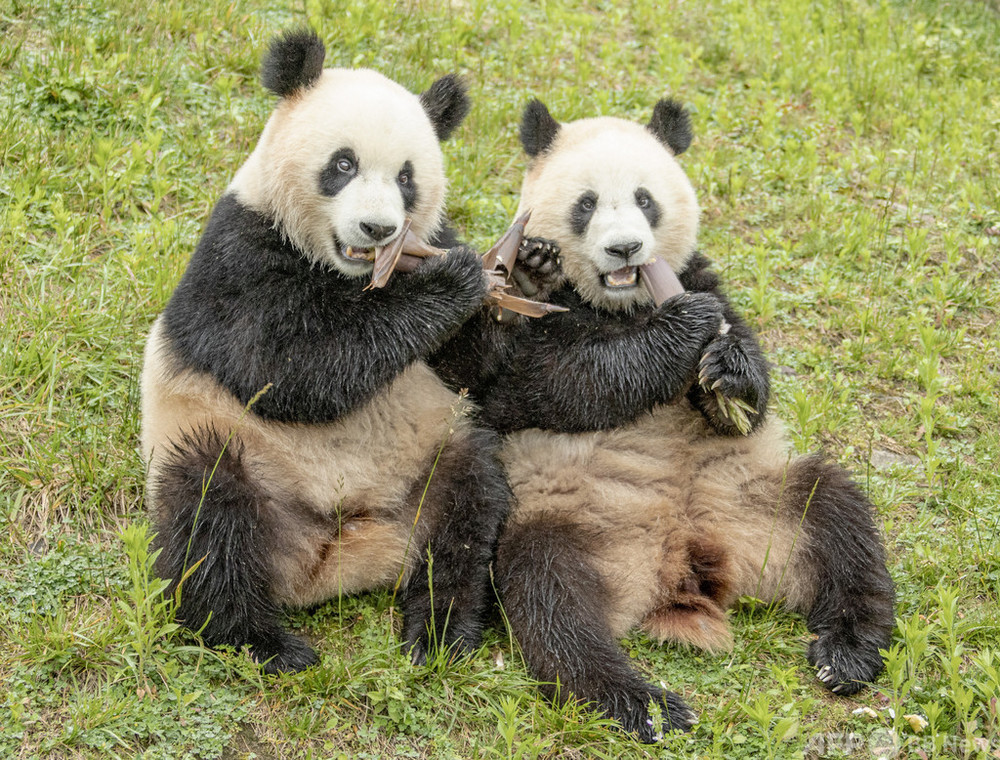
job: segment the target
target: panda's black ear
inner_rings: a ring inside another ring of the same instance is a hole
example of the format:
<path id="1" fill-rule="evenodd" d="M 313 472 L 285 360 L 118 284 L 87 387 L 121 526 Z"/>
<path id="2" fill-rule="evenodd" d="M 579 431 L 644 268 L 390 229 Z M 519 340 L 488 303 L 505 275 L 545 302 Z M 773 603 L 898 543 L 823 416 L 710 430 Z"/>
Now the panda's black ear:
<path id="1" fill-rule="evenodd" d="M 437 80 L 419 96 L 421 103 L 431 122 L 439 140 L 446 140 L 461 123 L 469 111 L 470 101 L 466 93 L 466 88 L 460 77 L 454 74 L 449 74 Z"/>
<path id="2" fill-rule="evenodd" d="M 659 141 L 669 148 L 676 155 L 682 154 L 690 145 L 693 137 L 689 115 L 682 105 L 676 101 L 668 99 L 661 99 L 654 108 L 653 115 L 647 127 Z"/>
<path id="3" fill-rule="evenodd" d="M 525 107 L 520 128 L 520 140 L 525 151 L 530 157 L 534 157 L 549 148 L 555 139 L 561 125 L 552 117 L 547 108 L 540 100 L 534 99 Z"/>
<path id="4" fill-rule="evenodd" d="M 321 75 L 326 54 L 324 43 L 314 31 L 307 29 L 288 30 L 273 39 L 262 64 L 261 77 L 264 87 L 279 96 L 286 97 L 313 84 Z"/>

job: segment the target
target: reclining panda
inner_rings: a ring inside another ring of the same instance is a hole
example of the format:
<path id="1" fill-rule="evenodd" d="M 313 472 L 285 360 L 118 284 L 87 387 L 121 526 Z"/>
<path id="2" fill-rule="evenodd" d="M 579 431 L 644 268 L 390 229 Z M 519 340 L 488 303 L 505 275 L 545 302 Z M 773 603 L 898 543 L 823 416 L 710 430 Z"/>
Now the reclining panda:
<path id="1" fill-rule="evenodd" d="M 505 613 L 530 669 L 550 695 L 590 702 L 647 742 L 663 729 L 686 729 L 695 717 L 678 695 L 645 683 L 616 643 L 630 628 L 641 627 L 654 637 L 716 650 L 732 645 L 726 610 L 742 595 L 783 602 L 804 615 L 816 638 L 807 653 L 823 684 L 838 694 L 852 694 L 879 674 L 893 624 L 893 591 L 871 505 L 842 469 L 818 456 L 795 457 L 789 450 L 780 421 L 766 415 L 767 368 L 752 333 L 723 298 L 717 278 L 695 249 L 698 210 L 692 187 L 675 159 L 691 143 L 690 119 L 676 103 L 661 100 L 647 126 L 609 117 L 560 124 L 535 100 L 525 110 L 520 137 L 530 159 L 518 212 L 531 209 L 528 244 L 514 274 L 526 293 L 570 309 L 539 321 L 475 320 L 443 351 L 442 372 L 451 382 L 468 381 L 486 423 L 508 434 L 502 455 L 516 502 L 497 550 L 497 583 Z M 669 262 L 687 291 L 655 307 L 638 270 L 655 255 Z M 752 433 L 741 436 L 717 405 L 716 389 L 752 408 Z M 664 726 L 652 725 L 650 700 L 661 706 Z M 463 343 L 462 360 L 452 360 L 454 343 Z M 732 328 L 721 334 L 722 317 Z"/>
<path id="2" fill-rule="evenodd" d="M 392 586 L 402 579 L 403 636 L 418 661 L 431 644 L 475 648 L 491 597 L 489 566 L 510 493 L 497 457 L 498 436 L 471 423 L 468 403 L 440 382 L 424 360 L 480 308 L 487 290 L 480 261 L 473 251 L 456 247 L 445 256 L 429 258 L 410 274 L 396 274 L 384 289 L 367 290 L 374 250 L 399 236 L 406 218 L 419 238 L 442 245 L 448 237 L 441 225 L 446 180 L 439 143 L 457 127 L 469 108 L 464 88 L 454 75 L 441 78 L 419 97 L 372 70 L 323 69 L 324 43 L 312 32 L 291 32 L 273 41 L 262 67 L 263 84 L 281 98 L 254 150 L 213 210 L 205 232 L 176 290 L 149 335 L 142 378 L 142 449 L 149 466 L 147 493 L 158 535 L 158 573 L 181 587 L 177 617 L 212 645 L 246 646 L 268 671 L 298 670 L 316 661 L 312 648 L 279 624 L 281 607 L 310 605 L 344 593 Z"/>

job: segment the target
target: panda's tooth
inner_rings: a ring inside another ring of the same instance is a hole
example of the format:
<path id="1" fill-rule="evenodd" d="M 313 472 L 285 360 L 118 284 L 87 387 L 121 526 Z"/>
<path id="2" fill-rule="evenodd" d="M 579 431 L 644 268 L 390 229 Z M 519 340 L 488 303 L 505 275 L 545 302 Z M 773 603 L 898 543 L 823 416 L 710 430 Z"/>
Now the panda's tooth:
<path id="1" fill-rule="evenodd" d="M 350 246 L 348 246 L 345 251 L 345 257 L 349 258 L 353 258 L 353 248 Z"/>

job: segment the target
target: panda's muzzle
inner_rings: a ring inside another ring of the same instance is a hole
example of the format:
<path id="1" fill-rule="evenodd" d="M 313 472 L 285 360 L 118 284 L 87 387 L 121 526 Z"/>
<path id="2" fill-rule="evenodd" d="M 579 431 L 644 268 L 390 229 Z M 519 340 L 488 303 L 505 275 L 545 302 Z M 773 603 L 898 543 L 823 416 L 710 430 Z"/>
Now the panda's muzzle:
<path id="1" fill-rule="evenodd" d="M 638 266 L 625 266 L 608 272 L 602 273 L 601 278 L 604 286 L 611 289 L 628 288 L 636 287 L 638 283 Z M 627 262 L 642 249 L 643 243 L 637 239 L 606 246 L 603 251 L 609 256 Z"/>

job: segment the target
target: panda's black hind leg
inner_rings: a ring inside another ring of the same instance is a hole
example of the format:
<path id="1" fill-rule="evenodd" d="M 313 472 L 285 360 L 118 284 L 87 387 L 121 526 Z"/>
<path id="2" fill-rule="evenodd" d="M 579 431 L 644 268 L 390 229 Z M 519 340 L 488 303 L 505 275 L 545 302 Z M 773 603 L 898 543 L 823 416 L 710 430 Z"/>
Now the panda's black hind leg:
<path id="1" fill-rule="evenodd" d="M 497 563 L 497 581 L 503 609 L 531 673 L 542 682 L 542 690 L 551 698 L 561 701 L 573 698 L 591 705 L 619 723 L 623 729 L 647 744 L 665 731 L 688 730 L 697 717 L 677 694 L 647 684 L 634 669 L 614 638 L 606 622 L 610 601 L 609 590 L 590 560 L 588 542 L 606 540 L 589 534 L 584 527 L 539 518 L 507 529 L 500 542 Z M 649 708 L 651 701 L 659 705 L 663 723 L 655 726 Z"/>
<path id="2" fill-rule="evenodd" d="M 278 622 L 279 608 L 270 597 L 271 561 L 275 538 L 264 496 L 246 470 L 237 438 L 225 445 L 224 439 L 213 431 L 199 431 L 178 442 L 166 456 L 157 480 L 154 510 L 157 532 L 155 543 L 161 550 L 156 563 L 157 574 L 172 581 L 168 593 L 173 594 L 183 577 L 176 619 L 192 630 L 198 630 L 208 646 L 247 646 L 256 661 L 262 663 L 267 672 L 297 671 L 316 663 L 316 655 L 305 642 L 284 630 Z"/>
<path id="3" fill-rule="evenodd" d="M 894 587 L 886 567 L 885 553 L 873 518 L 873 506 L 844 470 L 818 456 L 797 460 L 790 469 L 787 486 L 791 504 L 806 506 L 803 528 L 808 544 L 805 551 L 814 572 L 816 595 L 807 616 L 808 628 L 819 637 L 809 647 L 808 658 L 824 685 L 839 696 L 853 694 L 875 679 L 883 669 L 883 660 L 879 650 L 888 648 L 894 624 Z"/>
<path id="4" fill-rule="evenodd" d="M 499 437 L 486 429 L 467 429 L 456 433 L 443 447 L 428 480 L 418 484 L 412 498 L 423 501 L 421 520 L 427 519 L 433 527 L 415 569 L 409 579 L 402 598 L 404 645 L 415 663 L 422 664 L 433 647 L 467 653 L 479 646 L 486 617 L 494 602 L 490 569 L 500 530 L 508 513 L 511 497 L 505 474 L 498 459 Z"/>

